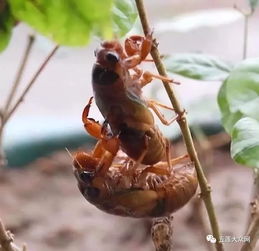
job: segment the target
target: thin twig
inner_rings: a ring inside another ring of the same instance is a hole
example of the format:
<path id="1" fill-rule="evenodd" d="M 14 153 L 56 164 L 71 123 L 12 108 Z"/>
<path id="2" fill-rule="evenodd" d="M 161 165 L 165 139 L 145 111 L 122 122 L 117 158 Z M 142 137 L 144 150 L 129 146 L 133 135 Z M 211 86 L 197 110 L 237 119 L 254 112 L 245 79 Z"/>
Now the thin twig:
<path id="1" fill-rule="evenodd" d="M 244 242 L 243 247 L 242 245 L 241 251 L 251 251 L 255 248 L 257 240 L 258 240 L 259 236 L 259 202 L 257 198 L 252 204 L 251 202 L 252 209 L 251 216 L 251 222 L 250 222 L 246 236 L 250 237 L 250 241 L 248 241 Z"/>
<path id="2" fill-rule="evenodd" d="M 203 170 L 206 175 L 206 176 L 209 181 L 209 176 L 211 169 L 212 169 L 214 160 L 213 155 L 213 147 L 209 138 L 199 126 L 192 126 L 191 129 L 193 133 L 195 140 L 195 145 L 201 159 L 203 163 Z M 210 232 L 209 224 L 208 224 L 206 216 L 204 214 L 204 209 L 202 206 L 202 202 L 197 196 L 192 202 L 192 209 L 191 214 L 189 217 L 189 221 L 187 222 L 193 223 L 191 224 L 196 223 L 199 228 L 201 229 L 201 233 L 205 236 Z M 214 249 L 210 242 L 209 242 L 204 238 L 203 240 L 205 243 L 209 251 L 213 251 Z"/>
<path id="3" fill-rule="evenodd" d="M 259 172 L 255 168 L 252 170 L 254 180 L 252 188 L 251 197 L 251 201 L 253 201 L 257 199 L 258 201 L 259 199 Z M 250 210 L 248 213 L 246 227 L 246 232 L 252 220 L 252 219 L 251 215 L 252 217 Z"/>
<path id="4" fill-rule="evenodd" d="M 194 162 L 196 170 L 201 191 L 201 196 L 204 202 L 207 211 L 211 226 L 213 236 L 217 239 L 216 246 L 217 251 L 223 251 L 223 245 L 219 242 L 220 238 L 220 234 L 213 203 L 211 197 L 211 189 L 208 183 L 203 171 L 195 149 L 189 127 L 183 110 L 179 102 L 173 89 L 164 81 L 164 86 L 169 97 L 173 107 L 175 111 L 179 116 L 178 123 L 181 129 L 186 146 L 189 155 L 192 161 Z M 143 2 L 143 0 L 135 0 L 143 29 L 145 35 L 147 35 L 151 30 L 149 26 L 148 21 Z M 159 52 L 154 42 L 152 47 L 151 54 L 157 69 L 160 75 L 167 77 L 166 71 L 161 59 Z"/>
<path id="5" fill-rule="evenodd" d="M 4 122 L 4 113 L 1 109 L 0 111 L 0 169 L 6 165 L 6 160 L 5 153 L 3 147 L 3 139 L 4 125 L 3 120 Z"/>
<path id="6" fill-rule="evenodd" d="M 243 51 L 242 58 L 243 60 L 247 58 L 247 52 L 248 36 L 248 25 L 249 17 L 253 15 L 254 11 L 254 10 L 251 9 L 249 12 L 246 12 L 241 9 L 235 4 L 234 5 L 234 9 L 235 9 L 243 15 L 244 19 L 244 23 L 243 40 Z"/>
<path id="7" fill-rule="evenodd" d="M 49 61 L 55 53 L 59 47 L 57 44 L 52 50 L 50 53 L 46 58 L 37 71 L 21 95 L 18 99 L 17 101 L 4 118 L 4 122 L 5 124 L 12 115 L 20 104 L 24 99 L 24 98 L 28 92 L 31 88 L 38 77 Z"/>
<path id="8" fill-rule="evenodd" d="M 248 25 L 249 15 L 244 15 L 244 34 L 243 49 L 243 60 L 247 58 L 247 50 L 248 34 Z"/>
<path id="9" fill-rule="evenodd" d="M 7 99 L 6 103 L 4 107 L 1 111 L 0 118 L 0 168 L 5 166 L 7 162 L 6 160 L 5 153 L 3 147 L 3 139 L 4 127 L 6 122 L 5 117 L 8 113 L 9 107 L 12 102 L 17 90 L 26 65 L 32 48 L 32 46 L 35 40 L 35 36 L 33 35 L 29 35 L 28 38 L 28 42 L 25 49 L 24 54 L 21 61 L 15 80 L 8 96 Z"/>
<path id="10" fill-rule="evenodd" d="M 13 236 L 10 231 L 7 231 L 4 226 L 1 220 L 0 218 L 0 250 L 3 251 L 25 251 L 27 247 L 23 246 L 22 249 L 16 246 L 13 242 Z"/>
<path id="11" fill-rule="evenodd" d="M 259 173 L 257 169 L 254 169 L 254 178 L 253 193 L 252 197 L 254 202 L 251 202 L 251 206 L 252 206 L 251 212 L 249 216 L 249 219 L 247 229 L 247 235 L 250 239 L 250 242 L 248 243 L 244 243 L 242 251 L 249 250 L 249 251 L 253 249 L 254 248 L 259 237 L 259 190 Z"/>
<path id="12" fill-rule="evenodd" d="M 13 100 L 15 94 L 20 83 L 20 81 L 24 71 L 26 65 L 32 48 L 32 46 L 35 40 L 35 36 L 33 35 L 29 35 L 28 38 L 28 42 L 25 49 L 24 54 L 22 58 L 21 63 L 18 69 L 15 80 L 8 96 L 7 101 L 3 109 L 4 117 L 6 113 L 7 115 L 10 105 Z"/>
<path id="13" fill-rule="evenodd" d="M 26 95 L 29 91 L 35 82 L 38 77 L 45 67 L 51 58 L 55 53 L 59 47 L 57 44 L 46 58 L 37 71 L 31 80 L 14 105 L 10 110 L 11 111 L 1 111 L 0 124 L 0 168 L 6 165 L 5 155 L 4 152 L 2 144 L 3 144 L 2 140 L 3 136 L 3 133 L 5 125 L 9 119 L 13 114 L 16 110 L 20 104 L 24 99 Z M 10 95 L 14 95 L 15 90 L 13 93 Z M 8 103 L 8 105 L 7 108 L 9 105 Z"/>

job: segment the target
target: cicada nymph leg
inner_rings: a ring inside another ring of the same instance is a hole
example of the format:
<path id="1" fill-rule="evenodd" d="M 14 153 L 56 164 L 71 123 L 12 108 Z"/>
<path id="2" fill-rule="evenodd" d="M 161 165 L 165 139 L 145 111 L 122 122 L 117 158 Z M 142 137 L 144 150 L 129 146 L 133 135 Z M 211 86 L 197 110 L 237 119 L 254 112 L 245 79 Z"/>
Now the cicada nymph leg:
<path id="1" fill-rule="evenodd" d="M 191 162 L 188 156 L 184 155 L 175 159 L 172 159 L 171 162 L 172 169 L 173 171 L 170 176 L 167 177 L 165 176 L 160 183 L 156 176 L 153 177 L 153 183 L 152 180 L 152 176 L 148 183 L 159 193 L 164 192 L 164 216 L 167 211 L 168 215 L 181 207 L 186 204 L 195 193 L 197 188 L 198 183 L 196 174 L 193 162 Z M 156 169 L 163 168 L 167 166 L 167 162 L 161 162 L 155 165 Z M 156 213 L 160 213 L 161 208 L 158 207 Z"/>
<path id="2" fill-rule="evenodd" d="M 198 182 L 194 166 L 192 162 L 187 155 L 185 155 L 171 160 L 172 172 L 168 175 L 164 175 L 163 171 L 167 168 L 168 163 L 162 161 L 152 166 L 148 166 L 144 168 L 138 169 L 134 171 L 135 178 L 129 180 L 130 184 L 128 187 L 126 180 L 126 177 L 121 173 L 121 169 L 117 169 L 121 176 L 120 186 L 114 185 L 112 189 L 113 192 L 109 198 L 110 207 L 104 210 L 110 210 L 109 212 L 125 216 L 138 217 L 154 217 L 169 216 L 169 215 L 183 206 L 192 198 L 196 191 Z M 115 206 L 120 209 L 119 211 L 113 210 L 111 210 L 111 205 Z"/>
<path id="3" fill-rule="evenodd" d="M 167 167 L 168 161 L 166 162 L 162 162 L 155 165 L 146 167 L 143 171 L 142 174 L 149 172 L 159 175 L 166 175 L 165 171 Z M 171 163 L 168 165 L 172 166 L 176 165 L 189 158 L 190 157 L 186 154 L 176 158 L 170 159 L 169 163 Z M 171 170 L 171 175 L 173 171 L 174 170 Z"/>
<path id="4" fill-rule="evenodd" d="M 152 46 L 152 32 L 150 32 L 146 37 L 135 35 L 130 37 L 125 40 L 125 42 L 124 46 L 127 56 L 123 61 L 122 63 L 127 70 L 132 69 L 138 65 L 143 61 L 149 61 L 151 60 L 146 60 L 147 55 L 149 54 Z"/>
<path id="5" fill-rule="evenodd" d="M 152 34 L 151 32 L 145 37 L 136 35 L 130 37 L 125 40 L 125 50 L 128 56 L 123 62 L 124 66 L 128 69 L 132 69 L 146 59 L 147 56 L 150 52 L 152 45 Z"/>
<path id="6" fill-rule="evenodd" d="M 170 83 L 174 83 L 179 84 L 179 83 L 174 81 L 173 79 L 159 75 L 160 74 L 154 74 L 148 71 L 145 71 L 139 80 L 139 85 L 140 83 L 141 87 L 143 87 L 150 83 L 151 82 L 153 82 L 151 81 L 155 79 L 162 80 L 163 82 Z"/>
<path id="7" fill-rule="evenodd" d="M 163 124 L 168 126 L 169 125 L 175 121 L 177 120 L 178 116 L 178 115 L 175 116 L 169 120 L 167 120 L 164 116 L 159 110 L 157 107 L 157 106 L 161 106 L 162 107 L 173 111 L 174 109 L 168 106 L 162 104 L 156 101 L 152 100 L 148 100 L 146 101 L 148 106 L 148 107 L 154 111 L 157 116 Z"/>
<path id="8" fill-rule="evenodd" d="M 132 165 L 128 165 L 127 172 L 126 170 L 127 175 L 133 179 L 135 174 L 135 170 L 140 166 L 148 150 L 148 145 L 149 137 L 150 136 L 146 135 L 144 137 L 144 147 L 142 152 L 138 159 L 134 161 L 133 160 L 129 160 L 134 162 L 133 163 Z"/>
<path id="9" fill-rule="evenodd" d="M 131 75 L 132 80 L 134 81 L 135 80 L 139 80 L 141 77 L 143 73 L 143 70 L 137 67 L 135 67 L 131 69 L 135 72 L 135 73 Z"/>
<path id="10" fill-rule="evenodd" d="M 111 165 L 119 149 L 119 141 L 117 137 L 107 136 L 106 128 L 93 119 L 88 117 L 93 98 L 91 97 L 82 114 L 82 120 L 84 124 L 85 130 L 92 136 L 99 140 L 98 141 L 94 149 L 90 154 L 85 152 L 77 152 L 75 156 L 74 162 L 75 168 L 80 168 L 86 170 L 90 170 L 98 173 L 104 175 L 107 171 Z"/>

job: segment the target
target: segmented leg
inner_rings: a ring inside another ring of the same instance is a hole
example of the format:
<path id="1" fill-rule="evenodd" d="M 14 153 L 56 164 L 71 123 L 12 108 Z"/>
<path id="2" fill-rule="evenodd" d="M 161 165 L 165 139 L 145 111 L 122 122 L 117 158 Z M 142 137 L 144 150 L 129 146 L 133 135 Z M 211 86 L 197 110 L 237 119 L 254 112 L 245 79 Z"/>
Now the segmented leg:
<path id="1" fill-rule="evenodd" d="M 132 70 L 136 73 L 134 74 L 130 77 L 134 80 L 139 80 L 141 77 L 143 73 L 143 70 L 138 68 L 139 67 L 134 67 Z"/>
<path id="2" fill-rule="evenodd" d="M 149 58 L 147 59 L 142 60 L 145 62 L 154 62 L 154 60 Z"/>
<path id="3" fill-rule="evenodd" d="M 140 56 L 141 60 L 144 60 L 150 52 L 151 51 L 152 43 L 152 32 L 150 32 L 150 33 L 146 35 L 146 37 L 141 36 L 137 35 L 134 35 L 130 37 L 125 40 L 125 50 L 128 56 L 132 56 L 137 54 Z"/>
<path id="4" fill-rule="evenodd" d="M 98 152 L 100 152 L 100 148 L 102 148 L 102 147 L 106 150 L 116 155 L 118 151 L 119 147 L 119 141 L 116 137 L 112 137 L 108 135 L 107 124 L 105 121 L 103 125 L 100 125 L 98 122 L 91 118 L 88 118 L 89 113 L 93 98 L 92 96 L 84 109 L 82 116 L 82 120 L 84 124 L 84 126 L 87 132 L 92 136 L 96 138 L 101 140 L 100 143 L 98 142 L 93 152 L 95 158 L 95 151 L 98 156 L 99 156 Z"/>
<path id="5" fill-rule="evenodd" d="M 153 104 L 161 107 L 166 109 L 174 111 L 176 109 L 172 108 L 174 107 L 168 106 L 157 101 L 156 100 L 148 99 L 149 104 L 150 103 L 154 103 Z"/>
<path id="6" fill-rule="evenodd" d="M 137 160 L 136 161 L 132 161 L 130 158 L 125 164 L 123 168 L 122 167 L 122 172 L 126 175 L 131 179 L 134 179 L 135 177 L 136 170 L 142 162 L 148 150 L 148 144 L 149 138 L 146 134 L 144 137 L 145 142 L 143 150 L 141 154 Z"/>
<path id="7" fill-rule="evenodd" d="M 173 119 L 167 120 L 164 116 L 161 112 L 160 112 L 156 106 L 157 105 L 167 109 L 174 110 L 174 109 L 165 105 L 159 103 L 153 100 L 147 100 L 147 104 L 149 108 L 153 110 L 157 116 L 163 124 L 168 126 L 169 125 L 173 122 L 177 120 L 179 116 L 177 115 L 172 118 Z"/>
<path id="8" fill-rule="evenodd" d="M 136 66 L 141 63 L 141 59 L 140 55 L 135 55 L 128 57 L 124 59 L 122 63 L 125 67 L 125 68 L 130 69 L 134 68 Z"/>
<path id="9" fill-rule="evenodd" d="M 143 174 L 149 172 L 154 173 L 158 175 L 168 175 L 168 161 L 166 162 L 160 162 L 152 166 L 150 166 L 144 169 L 141 174 Z M 181 156 L 170 160 L 170 165 L 171 167 L 177 164 L 182 162 L 184 160 L 190 157 L 187 155 L 183 155 Z"/>
<path id="10" fill-rule="evenodd" d="M 125 50 L 128 56 L 123 62 L 126 68 L 131 69 L 133 68 L 145 60 L 145 59 L 150 52 L 152 45 L 152 34 L 151 32 L 145 37 L 136 35 L 132 36 L 125 40 Z"/>
<path id="11" fill-rule="evenodd" d="M 142 76 L 143 77 L 139 80 L 139 84 L 140 84 L 142 88 L 143 87 L 145 86 L 149 83 L 154 79 L 158 79 L 168 83 L 177 83 L 173 81 L 173 79 L 156 74 L 154 74 L 148 71 L 145 71 Z"/>
<path id="12" fill-rule="evenodd" d="M 84 124 L 84 127 L 89 134 L 94 137 L 98 139 L 101 139 L 102 133 L 102 128 L 100 124 L 98 122 L 91 118 L 88 118 L 89 113 L 93 98 L 94 97 L 91 97 L 88 102 L 86 106 L 83 111 L 82 116 L 82 120 Z"/>
<path id="13" fill-rule="evenodd" d="M 82 117 L 83 122 L 86 130 L 90 135 L 98 139 L 99 139 L 94 149 L 91 154 L 83 152 L 77 152 L 74 158 L 74 163 L 77 167 L 85 170 L 89 170 L 100 173 L 100 175 L 104 175 L 107 171 L 111 165 L 119 149 L 119 141 L 118 137 L 107 137 L 107 128 L 106 124 L 101 125 L 93 119 L 89 118 L 88 117 L 93 98 L 91 97 L 83 112 Z"/>

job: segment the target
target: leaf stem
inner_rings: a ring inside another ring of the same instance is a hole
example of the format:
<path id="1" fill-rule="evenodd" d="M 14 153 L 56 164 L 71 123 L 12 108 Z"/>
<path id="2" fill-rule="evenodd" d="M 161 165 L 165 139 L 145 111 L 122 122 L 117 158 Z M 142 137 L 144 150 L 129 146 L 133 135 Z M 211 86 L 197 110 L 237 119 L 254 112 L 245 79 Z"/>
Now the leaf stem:
<path id="1" fill-rule="evenodd" d="M 219 242 L 220 234 L 217 220 L 211 196 L 211 189 L 209 185 L 205 176 L 199 160 L 195 149 L 190 131 L 184 111 L 179 102 L 173 89 L 165 82 L 163 82 L 165 88 L 173 107 L 175 111 L 179 116 L 178 123 L 181 129 L 188 153 L 192 161 L 194 162 L 196 170 L 201 191 L 201 196 L 205 204 L 211 226 L 213 236 L 217 239 L 216 246 L 217 251 L 223 251 L 223 245 Z M 148 21 L 144 5 L 142 0 L 135 0 L 144 33 L 146 36 L 151 30 Z M 151 51 L 151 55 L 153 59 L 157 69 L 160 75 L 167 77 L 166 71 L 161 59 L 161 57 L 157 48 L 157 44 L 154 42 Z"/>

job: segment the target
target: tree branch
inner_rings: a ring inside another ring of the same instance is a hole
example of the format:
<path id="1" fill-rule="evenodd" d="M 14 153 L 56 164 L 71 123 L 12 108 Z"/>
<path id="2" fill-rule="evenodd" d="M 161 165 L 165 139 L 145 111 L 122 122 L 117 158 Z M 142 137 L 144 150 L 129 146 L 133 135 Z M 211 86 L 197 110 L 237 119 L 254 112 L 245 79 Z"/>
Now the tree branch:
<path id="1" fill-rule="evenodd" d="M 4 226 L 0 218 L 0 250 L 3 251 L 26 251 L 26 247 L 24 244 L 22 248 L 17 247 L 13 242 L 13 236 L 10 231 L 7 231 Z"/>
<path id="2" fill-rule="evenodd" d="M 179 102 L 173 89 L 170 85 L 165 82 L 163 82 L 165 88 L 173 107 L 175 111 L 179 116 L 178 123 L 181 129 L 188 153 L 192 161 L 194 162 L 196 170 L 201 191 L 201 196 L 204 202 L 207 211 L 211 226 L 213 236 L 217 239 L 216 248 L 219 251 L 223 251 L 223 245 L 219 242 L 220 238 L 220 234 L 217 220 L 214 208 L 211 197 L 211 189 L 209 185 L 205 176 L 199 160 L 195 149 L 190 131 L 184 111 Z M 149 26 L 148 21 L 143 2 L 143 0 L 135 0 L 143 29 L 145 35 L 147 35 L 151 30 Z M 157 69 L 160 75 L 167 77 L 166 71 L 161 59 L 161 57 L 157 48 L 157 45 L 154 43 L 152 47 L 151 54 Z"/>
<path id="3" fill-rule="evenodd" d="M 242 245 L 241 251 L 251 251 L 255 248 L 257 240 L 258 240 L 259 236 L 259 202 L 257 198 L 255 201 L 251 203 L 252 208 L 251 213 L 251 219 L 246 236 L 250 237 L 250 242 L 244 242 L 243 247 Z"/>

